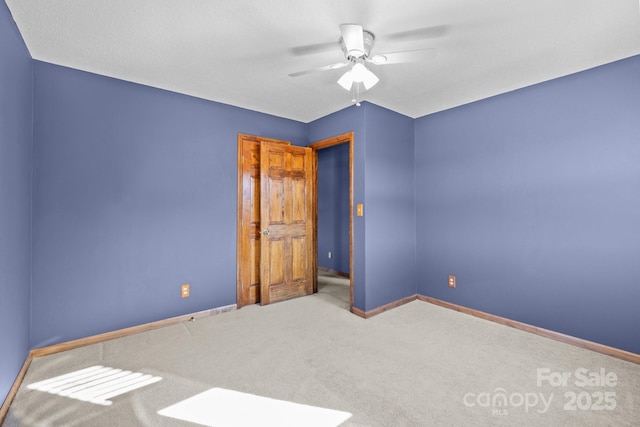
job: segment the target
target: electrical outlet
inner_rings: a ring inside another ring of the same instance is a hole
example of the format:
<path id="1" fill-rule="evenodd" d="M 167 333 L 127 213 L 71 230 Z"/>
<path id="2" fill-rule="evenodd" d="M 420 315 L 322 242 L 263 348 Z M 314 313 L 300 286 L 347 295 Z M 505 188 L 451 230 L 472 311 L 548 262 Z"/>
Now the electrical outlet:
<path id="1" fill-rule="evenodd" d="M 190 293 L 190 284 L 186 283 L 188 284 L 182 284 L 181 287 L 181 296 L 182 298 L 186 298 L 189 297 Z"/>
<path id="2" fill-rule="evenodd" d="M 332 257 L 332 252 L 329 251 L 328 254 L 328 259 L 331 259 Z"/>
<path id="3" fill-rule="evenodd" d="M 455 288 L 456 286 L 456 277 L 453 275 L 449 275 L 448 278 L 448 286 L 452 288 Z"/>

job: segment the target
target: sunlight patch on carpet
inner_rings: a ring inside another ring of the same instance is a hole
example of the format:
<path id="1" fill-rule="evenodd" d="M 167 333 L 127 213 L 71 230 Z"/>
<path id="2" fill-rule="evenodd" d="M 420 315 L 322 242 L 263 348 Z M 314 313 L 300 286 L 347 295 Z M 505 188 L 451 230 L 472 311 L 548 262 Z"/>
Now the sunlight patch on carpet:
<path id="1" fill-rule="evenodd" d="M 157 412 L 161 415 L 206 426 L 224 427 L 235 426 L 275 426 L 333 427 L 339 425 L 352 416 L 351 413 L 311 406 L 244 393 L 220 388 L 213 388 Z"/>
<path id="2" fill-rule="evenodd" d="M 73 372 L 31 384 L 27 388 L 92 403 L 104 406 L 113 404 L 109 399 L 146 386 L 162 380 L 161 377 L 97 365 Z"/>

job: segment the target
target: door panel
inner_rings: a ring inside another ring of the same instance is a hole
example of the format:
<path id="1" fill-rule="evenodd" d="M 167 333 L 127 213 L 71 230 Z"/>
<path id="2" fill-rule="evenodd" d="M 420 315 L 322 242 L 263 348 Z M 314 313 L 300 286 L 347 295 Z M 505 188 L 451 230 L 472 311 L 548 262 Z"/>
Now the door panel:
<path id="1" fill-rule="evenodd" d="M 306 238 L 301 236 L 297 236 L 292 238 L 292 259 L 296 260 L 302 260 L 302 262 L 297 262 L 292 265 L 292 279 L 295 281 L 299 281 L 304 280 L 308 266 L 307 266 L 306 262 L 308 258 L 304 253 L 306 246 Z"/>
<path id="2" fill-rule="evenodd" d="M 261 286 L 260 296 L 262 305 L 299 296 L 311 294 L 313 290 L 313 273 L 312 268 L 313 242 L 312 193 L 313 163 L 312 151 L 308 148 L 262 142 L 260 150 L 261 214 L 261 227 L 263 231 L 261 238 Z"/>
<path id="3" fill-rule="evenodd" d="M 265 216 L 269 218 L 269 223 L 272 225 L 285 225 L 285 181 L 284 179 L 274 177 L 267 181 L 268 188 L 265 194 L 268 199 L 268 215 Z"/>
<path id="4" fill-rule="evenodd" d="M 306 188 L 308 184 L 306 180 L 296 178 L 292 180 L 292 185 L 293 199 L 292 222 L 300 224 L 305 222 L 308 215 L 307 211 L 308 207 L 305 203 L 305 194 Z"/>
<path id="5" fill-rule="evenodd" d="M 268 252 L 269 256 L 264 259 L 268 259 L 268 270 L 267 275 L 270 280 L 272 285 L 282 285 L 285 279 L 285 276 L 283 264 L 285 249 L 285 243 L 283 238 L 274 238 L 272 239 L 267 239 L 268 245 Z"/>

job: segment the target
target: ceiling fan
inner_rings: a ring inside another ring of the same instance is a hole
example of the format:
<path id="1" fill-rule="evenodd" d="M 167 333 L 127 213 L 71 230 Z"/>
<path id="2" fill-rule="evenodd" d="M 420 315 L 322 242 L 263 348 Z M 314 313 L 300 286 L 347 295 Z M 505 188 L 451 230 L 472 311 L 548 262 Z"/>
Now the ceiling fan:
<path id="1" fill-rule="evenodd" d="M 346 61 L 314 68 L 289 74 L 290 77 L 296 77 L 312 73 L 342 68 L 350 66 L 349 70 L 343 74 L 337 82 L 344 89 L 352 92 L 353 96 L 352 101 L 359 105 L 360 92 L 368 90 L 378 83 L 379 79 L 373 72 L 366 67 L 366 63 L 380 65 L 422 61 L 435 55 L 436 49 L 432 48 L 379 54 L 372 55 L 375 38 L 374 34 L 357 24 L 341 24 L 340 28 L 341 34 L 340 45 L 345 56 Z"/>

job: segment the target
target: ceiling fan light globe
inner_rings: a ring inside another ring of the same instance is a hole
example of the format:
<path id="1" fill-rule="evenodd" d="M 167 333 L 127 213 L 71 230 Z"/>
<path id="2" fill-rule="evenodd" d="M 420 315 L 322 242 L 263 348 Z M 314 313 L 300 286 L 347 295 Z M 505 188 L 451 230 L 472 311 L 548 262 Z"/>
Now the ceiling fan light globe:
<path id="1" fill-rule="evenodd" d="M 345 90 L 350 91 L 354 81 L 352 74 L 352 71 L 347 71 L 346 73 L 342 75 L 338 81 L 338 84 L 344 88 Z"/>
<path id="2" fill-rule="evenodd" d="M 356 63 L 353 67 L 351 71 L 353 79 L 353 81 L 358 82 L 363 82 L 366 77 L 369 70 L 367 70 L 365 66 L 361 63 Z"/>
<path id="3" fill-rule="evenodd" d="M 376 75 L 371 72 L 369 72 L 362 82 L 365 87 L 366 90 L 368 90 L 376 84 L 378 83 L 379 79 Z"/>
<path id="4" fill-rule="evenodd" d="M 351 71 L 353 81 L 359 83 L 363 83 L 366 90 L 367 90 L 374 86 L 379 80 L 377 76 L 372 72 L 365 67 L 362 63 L 356 63 L 353 67 Z"/>

